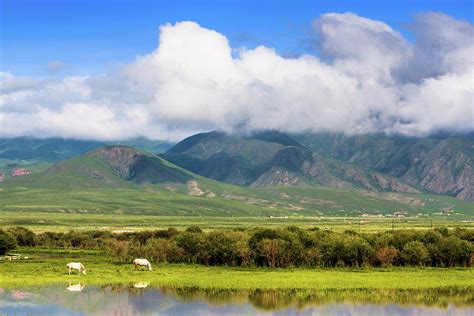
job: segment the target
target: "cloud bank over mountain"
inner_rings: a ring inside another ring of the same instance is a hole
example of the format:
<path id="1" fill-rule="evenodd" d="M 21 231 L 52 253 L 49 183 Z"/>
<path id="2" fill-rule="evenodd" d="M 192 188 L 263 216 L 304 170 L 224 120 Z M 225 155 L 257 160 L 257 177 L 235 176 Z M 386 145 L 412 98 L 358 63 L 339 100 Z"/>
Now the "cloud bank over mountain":
<path id="1" fill-rule="evenodd" d="M 313 21 L 312 28 L 318 56 L 306 55 L 295 58 L 287 58 L 279 55 L 271 48 L 262 46 L 252 49 L 230 47 L 227 38 L 216 31 L 204 28 L 193 22 L 161 25 L 157 50 L 117 70 L 100 76 L 74 77 L 47 80 L 19 77 L 4 72 L 0 73 L 0 137 L 31 135 L 44 137 L 54 136 L 95 139 L 117 139 L 142 135 L 150 138 L 176 140 L 195 132 L 217 129 L 225 131 L 271 129 L 293 132 L 309 130 L 354 133 L 382 132 L 412 135 L 424 135 L 439 131 L 469 132 L 474 130 L 474 25 L 466 21 L 457 20 L 440 13 L 420 13 L 408 27 L 415 40 L 409 41 L 387 24 L 350 13 L 327 13 Z"/>

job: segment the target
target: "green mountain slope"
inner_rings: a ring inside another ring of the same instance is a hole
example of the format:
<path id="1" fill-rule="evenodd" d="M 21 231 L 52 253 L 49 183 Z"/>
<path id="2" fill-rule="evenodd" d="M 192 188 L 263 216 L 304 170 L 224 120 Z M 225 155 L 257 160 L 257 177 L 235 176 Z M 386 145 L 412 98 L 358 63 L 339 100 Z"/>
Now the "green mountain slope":
<path id="1" fill-rule="evenodd" d="M 101 147 L 90 152 L 83 156 L 75 157 L 57 164 L 43 172 L 16 178 L 5 182 L 5 186 L 23 186 L 33 188 L 77 188 L 100 187 L 125 188 L 134 185 L 139 185 L 171 182 L 181 183 L 185 183 L 193 178 L 190 174 L 183 170 L 169 164 L 169 163 L 158 157 L 141 152 L 131 147 L 117 145 Z"/>
<path id="2" fill-rule="evenodd" d="M 298 141 L 314 152 L 328 156 L 338 160 L 368 168 L 387 175 L 396 177 L 413 186 L 425 189 L 432 192 L 451 195 L 467 201 L 474 201 L 474 142 L 472 136 L 468 135 L 464 137 L 433 137 L 423 138 L 392 136 L 377 134 L 348 136 L 340 134 L 332 134 L 326 133 L 312 134 L 305 134 L 293 135 Z"/>
<path id="3" fill-rule="evenodd" d="M 177 144 L 161 156 L 183 168 L 194 172 L 202 176 L 229 183 L 257 187 L 268 187 L 286 185 L 308 185 L 317 184 L 337 188 L 361 188 L 376 191 L 390 191 L 416 193 L 420 191 L 394 177 L 371 171 L 366 168 L 328 158 L 320 154 L 315 154 L 288 135 L 272 131 L 266 131 L 249 135 L 230 135 L 219 132 L 213 132 L 194 135 Z"/>
<path id="4" fill-rule="evenodd" d="M 107 145 L 107 142 L 84 140 L 67 139 L 57 138 L 48 138 L 44 139 L 25 137 L 0 139 L 0 174 L 3 174 L 5 178 L 10 178 L 11 172 L 18 168 L 26 168 L 35 172 L 40 172 L 46 170 L 54 163 L 82 155 L 94 149 Z M 125 145 L 141 149 L 153 153 L 161 153 L 169 148 L 173 145 L 167 142 L 151 140 L 142 137 L 121 141 L 109 142 L 110 145 Z"/>
<path id="5" fill-rule="evenodd" d="M 46 211 L 50 212 L 132 214 L 213 216 L 359 216 L 364 213 L 373 214 L 391 214 L 398 211 L 404 211 L 411 214 L 440 212 L 444 209 L 454 210 L 460 216 L 466 216 L 472 208 L 472 204 L 448 197 L 414 194 L 369 192 L 365 190 L 337 189 L 318 186 L 286 186 L 264 188 L 242 187 L 219 182 L 194 174 L 153 155 L 125 146 L 106 146 L 94 150 L 84 155 L 58 163 L 46 171 L 5 181 L 0 184 L 0 211 Z M 287 155 L 286 150 L 295 146 L 285 147 L 284 152 L 272 157 L 281 166 L 292 172 L 292 166 L 300 165 L 300 161 L 293 160 L 293 153 Z"/>

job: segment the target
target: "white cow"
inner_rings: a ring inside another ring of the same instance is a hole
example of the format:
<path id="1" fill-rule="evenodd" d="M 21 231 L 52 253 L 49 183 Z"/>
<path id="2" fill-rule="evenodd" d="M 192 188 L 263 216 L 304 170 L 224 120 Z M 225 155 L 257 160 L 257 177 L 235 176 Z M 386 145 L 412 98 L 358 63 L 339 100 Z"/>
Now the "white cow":
<path id="1" fill-rule="evenodd" d="M 139 266 L 146 266 L 150 272 L 151 271 L 152 271 L 151 263 L 146 259 L 137 259 L 139 258 L 135 259 L 134 258 L 133 263 L 136 270 Z"/>
<path id="2" fill-rule="evenodd" d="M 86 270 L 83 264 L 79 262 L 71 262 L 66 265 L 66 266 L 69 270 L 69 275 L 70 275 L 72 270 L 78 270 L 79 274 L 82 273 L 85 275 L 86 275 Z"/>

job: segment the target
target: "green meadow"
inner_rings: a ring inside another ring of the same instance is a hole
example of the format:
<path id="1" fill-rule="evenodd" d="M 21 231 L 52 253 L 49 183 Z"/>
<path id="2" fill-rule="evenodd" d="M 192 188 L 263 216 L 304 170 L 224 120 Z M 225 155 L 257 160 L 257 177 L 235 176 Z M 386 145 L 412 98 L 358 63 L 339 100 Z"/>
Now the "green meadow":
<path id="1" fill-rule="evenodd" d="M 304 228 L 318 228 L 324 230 L 340 231 L 351 230 L 364 233 L 371 233 L 403 229 L 414 229 L 425 230 L 443 227 L 450 229 L 457 228 L 474 229 L 474 222 L 458 220 L 447 218 L 371 218 L 349 217 L 324 217 L 320 218 L 300 216 L 278 217 L 270 217 L 266 216 L 252 217 L 241 216 L 237 217 L 207 216 L 170 216 L 148 215 L 114 214 L 106 214 L 70 213 L 66 212 L 62 213 L 38 211 L 1 211 L 0 216 L 0 226 L 5 228 L 9 227 L 22 226 L 36 232 L 43 232 L 47 231 L 62 232 L 73 230 L 80 231 L 98 230 L 117 231 L 135 231 L 165 229 L 171 227 L 183 230 L 190 226 L 198 226 L 202 229 L 229 228 L 227 229 L 265 227 L 282 227 L 294 225 Z"/>
<path id="2" fill-rule="evenodd" d="M 363 192 L 348 190 L 340 190 L 321 187 L 286 187 L 263 189 L 247 188 L 219 183 L 205 179 L 198 179 L 197 184 L 198 190 L 191 191 L 186 185 L 165 186 L 157 185 L 144 187 L 114 188 L 45 189 L 7 186 L 0 187 L 0 227 L 24 226 L 34 231 L 65 231 L 73 229 L 83 230 L 98 229 L 112 230 L 123 229 L 132 230 L 155 229 L 173 227 L 181 228 L 196 225 L 204 228 L 284 226 L 293 225 L 304 227 L 317 227 L 330 230 L 342 230 L 349 229 L 364 232 L 372 232 L 406 228 L 421 229 L 429 229 L 435 227 L 454 227 L 474 228 L 473 213 L 473 204 L 445 196 L 420 194 L 420 195 Z M 392 215 L 396 212 L 404 212 L 408 217 L 398 219 Z M 443 213 L 443 210 L 453 210 L 449 213 Z M 191 193 L 199 192 L 199 197 Z"/>
<path id="3" fill-rule="evenodd" d="M 474 289 L 474 270 L 470 268 L 387 268 L 355 269 L 345 268 L 307 269 L 303 268 L 287 269 L 220 267 L 212 267 L 197 265 L 155 264 L 152 271 L 135 270 L 131 264 L 115 264 L 104 252 L 92 250 L 32 249 L 25 248 L 16 250 L 29 259 L 6 261 L 0 262 L 0 284 L 5 288 L 42 286 L 55 283 L 79 282 L 96 285 L 117 284 L 125 284 L 137 282 L 148 282 L 155 287 L 195 287 L 203 289 L 424 289 L 446 287 L 466 287 Z M 87 269 L 87 275 L 69 275 L 65 266 L 69 261 L 81 261 Z"/>

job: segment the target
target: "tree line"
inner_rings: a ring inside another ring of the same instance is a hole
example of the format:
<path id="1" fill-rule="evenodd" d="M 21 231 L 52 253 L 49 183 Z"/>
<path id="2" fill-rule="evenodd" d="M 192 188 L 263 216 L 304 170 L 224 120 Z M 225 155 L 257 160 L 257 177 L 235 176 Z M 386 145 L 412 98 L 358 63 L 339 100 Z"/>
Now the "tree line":
<path id="1" fill-rule="evenodd" d="M 254 266 L 271 267 L 324 267 L 421 266 L 446 267 L 474 265 L 474 230 L 437 228 L 429 231 L 401 230 L 368 234 L 348 230 L 341 233 L 317 229 L 303 229 L 295 226 L 273 229 L 266 228 L 244 229 L 217 229 L 203 232 L 199 227 L 192 226 L 183 231 L 172 228 L 165 230 L 146 231 L 116 234 L 106 231 L 90 231 L 84 232 L 72 231 L 64 233 L 46 232 L 36 234 L 25 228 L 19 227 L 0 230 L 0 255 L 12 250 L 17 246 L 98 249 L 102 249 L 108 252 L 115 262 L 129 262 L 134 258 L 143 257 L 157 263 L 192 263 L 217 266 L 221 265 L 250 267 Z"/>

